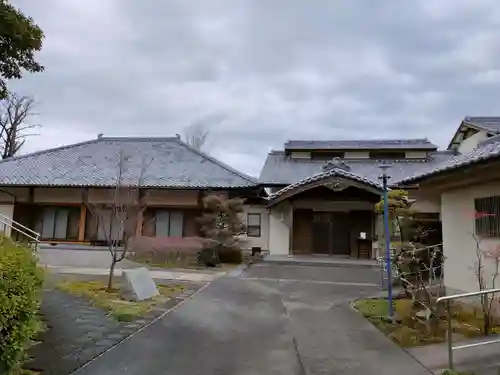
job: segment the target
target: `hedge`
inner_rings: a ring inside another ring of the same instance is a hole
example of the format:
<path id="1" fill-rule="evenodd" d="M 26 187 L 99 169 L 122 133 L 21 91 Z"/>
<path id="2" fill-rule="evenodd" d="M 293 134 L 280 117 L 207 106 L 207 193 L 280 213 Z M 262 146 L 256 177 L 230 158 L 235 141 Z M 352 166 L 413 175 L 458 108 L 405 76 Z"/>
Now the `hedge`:
<path id="1" fill-rule="evenodd" d="M 26 357 L 26 351 L 33 339 L 42 327 L 39 317 L 40 297 L 43 281 L 43 271 L 37 267 L 37 259 L 30 249 L 13 241 L 8 238 L 0 237 L 0 374 L 13 374 L 18 371 Z"/>

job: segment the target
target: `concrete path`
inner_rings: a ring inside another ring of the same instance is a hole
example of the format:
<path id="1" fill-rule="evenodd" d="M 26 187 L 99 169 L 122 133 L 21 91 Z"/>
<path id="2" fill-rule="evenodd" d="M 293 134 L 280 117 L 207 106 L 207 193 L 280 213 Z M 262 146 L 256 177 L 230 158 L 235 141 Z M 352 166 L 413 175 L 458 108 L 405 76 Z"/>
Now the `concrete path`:
<path id="1" fill-rule="evenodd" d="M 262 264 L 253 266 L 240 278 L 220 278 L 164 318 L 136 334 L 78 371 L 79 375 L 109 375 L 113 374 L 144 375 L 170 374 L 181 375 L 296 375 L 346 374 L 351 375 L 381 374 L 429 375 L 428 371 L 376 329 L 348 305 L 353 298 L 375 294 L 380 291 L 376 284 L 378 276 L 375 270 L 301 266 L 289 268 Z"/>
<path id="2" fill-rule="evenodd" d="M 157 269 L 148 271 L 153 279 L 170 280 L 197 282 L 210 282 L 217 278 L 224 276 L 227 273 L 223 272 L 211 273 L 199 272 L 171 271 L 167 270 L 155 270 Z M 49 266 L 44 267 L 50 272 L 65 274 L 92 275 L 109 275 L 109 269 L 105 268 L 93 268 L 71 267 Z M 115 268 L 115 275 L 119 276 L 126 269 L 122 268 Z M 143 267 L 141 264 L 139 267 Z"/>
<path id="3" fill-rule="evenodd" d="M 97 268 L 107 268 L 111 262 L 111 253 L 107 250 L 94 250 L 78 249 L 71 247 L 63 247 L 60 245 L 56 247 L 41 247 L 37 253 L 39 261 L 42 265 L 47 265 L 59 267 Z M 134 268 L 141 265 L 126 259 L 125 259 L 119 263 L 121 268 Z"/>
<path id="4" fill-rule="evenodd" d="M 464 372 L 472 372 L 476 375 L 496 375 L 500 374 L 500 342 L 487 345 L 471 347 L 453 351 L 453 361 L 455 369 Z M 447 344 L 444 343 L 409 349 L 409 351 L 413 356 L 436 374 L 441 374 L 448 366 L 448 353 Z M 490 336 L 491 337 L 480 338 L 463 341 L 457 341 L 453 343 L 454 346 L 474 344 L 481 342 L 485 342 L 498 340 L 498 337 Z"/>
<path id="5" fill-rule="evenodd" d="M 76 249 L 72 247 L 66 248 L 59 246 L 54 248 L 44 247 L 40 248 L 38 252 L 39 261 L 40 265 L 46 268 L 49 272 L 65 274 L 96 275 L 108 275 L 111 261 L 111 256 L 108 250 L 100 250 Z M 174 269 L 170 270 L 156 269 L 151 269 L 150 274 L 154 279 L 173 280 L 197 282 L 209 282 L 226 274 L 224 271 L 204 270 L 196 270 Z M 144 267 L 144 265 L 125 259 L 118 263 L 115 271 L 115 275 L 121 275 L 125 269 L 131 269 L 140 267 Z"/>

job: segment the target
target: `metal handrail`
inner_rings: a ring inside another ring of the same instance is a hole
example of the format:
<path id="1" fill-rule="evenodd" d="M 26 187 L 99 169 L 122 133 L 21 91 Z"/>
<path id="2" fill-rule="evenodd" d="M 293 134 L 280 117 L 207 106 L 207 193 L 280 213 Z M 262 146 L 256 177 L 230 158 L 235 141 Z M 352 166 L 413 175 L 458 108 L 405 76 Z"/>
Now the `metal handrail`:
<path id="1" fill-rule="evenodd" d="M 447 296 L 439 297 L 436 301 L 437 305 L 441 302 L 446 302 L 447 318 L 447 335 L 448 357 L 448 365 L 450 370 L 454 370 L 453 361 L 453 350 L 465 349 L 478 346 L 494 344 L 495 343 L 499 343 L 500 339 L 479 342 L 477 343 L 462 345 L 454 347 L 452 345 L 452 335 L 451 312 L 451 301 L 456 299 L 463 298 L 486 295 L 489 294 L 499 293 L 500 289 L 491 289 L 475 292 L 465 293 Z"/>
<path id="2" fill-rule="evenodd" d="M 40 234 L 37 232 L 15 221 L 11 218 L 5 215 L 0 214 L 0 223 L 4 225 L 4 233 L 5 231 L 5 227 L 8 227 L 17 232 L 32 240 L 35 244 L 35 252 L 37 251 L 40 240 Z"/>
<path id="3" fill-rule="evenodd" d="M 15 221 L 11 218 L 5 215 L 0 213 L 0 219 L 4 219 L 11 222 L 11 223 L 15 223 L 15 225 L 20 227 L 24 229 L 26 231 L 32 233 L 32 235 L 40 237 L 39 236 L 41 235 L 39 233 L 24 225 L 20 223 Z"/>

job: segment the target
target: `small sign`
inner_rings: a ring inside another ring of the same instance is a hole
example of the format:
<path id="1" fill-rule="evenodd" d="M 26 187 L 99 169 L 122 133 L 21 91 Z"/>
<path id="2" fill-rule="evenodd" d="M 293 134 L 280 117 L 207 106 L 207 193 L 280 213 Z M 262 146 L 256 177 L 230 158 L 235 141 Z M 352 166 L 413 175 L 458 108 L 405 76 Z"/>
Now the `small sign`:
<path id="1" fill-rule="evenodd" d="M 147 268 L 143 267 L 140 268 L 124 270 L 123 273 L 124 284 L 122 290 L 122 296 L 126 299 L 140 301 L 149 299 L 159 294 L 158 290 L 154 281 L 151 277 Z"/>
<path id="2" fill-rule="evenodd" d="M 360 232 L 360 234 L 359 238 L 363 240 L 366 240 L 366 234 L 367 236 L 366 232 Z"/>

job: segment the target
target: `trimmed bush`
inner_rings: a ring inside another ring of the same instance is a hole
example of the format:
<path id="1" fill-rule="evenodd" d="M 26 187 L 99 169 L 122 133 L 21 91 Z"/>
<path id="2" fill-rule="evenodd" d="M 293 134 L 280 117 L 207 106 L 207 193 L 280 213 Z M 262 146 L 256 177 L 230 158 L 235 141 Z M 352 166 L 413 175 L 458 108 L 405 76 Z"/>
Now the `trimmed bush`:
<path id="1" fill-rule="evenodd" d="M 40 330 L 42 325 L 38 315 L 40 304 L 40 297 L 43 281 L 43 271 L 37 267 L 37 260 L 31 249 L 18 244 L 8 238 L 0 237 L 0 374 L 13 374 L 17 372 L 25 359 L 25 354 L 32 340 Z"/>
<path id="2" fill-rule="evenodd" d="M 216 241 L 199 237 L 151 237 L 141 236 L 133 238 L 129 244 L 130 252 L 128 258 L 132 260 L 147 264 L 151 266 L 157 266 L 161 267 L 172 266 L 180 267 L 189 266 L 198 266 L 198 256 L 204 249 L 211 248 L 217 245 Z"/>
<path id="3" fill-rule="evenodd" d="M 228 248 L 224 248 L 224 247 L 219 249 L 218 253 L 219 261 L 222 263 L 241 264 L 243 261 L 243 255 L 241 250 L 240 249 Z"/>

